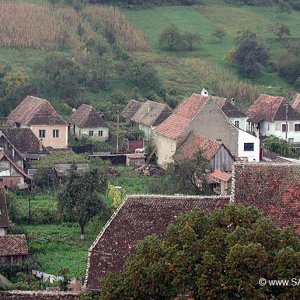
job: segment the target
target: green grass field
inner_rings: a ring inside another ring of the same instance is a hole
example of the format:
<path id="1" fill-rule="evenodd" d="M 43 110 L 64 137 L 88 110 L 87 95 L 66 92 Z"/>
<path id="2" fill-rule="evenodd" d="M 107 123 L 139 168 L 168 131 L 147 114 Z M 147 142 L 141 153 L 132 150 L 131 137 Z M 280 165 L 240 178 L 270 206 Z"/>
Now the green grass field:
<path id="1" fill-rule="evenodd" d="M 85 240 L 80 240 L 80 226 L 76 223 L 66 223 L 62 222 L 54 224 L 28 224 L 27 220 L 29 207 L 29 195 L 17 195 L 17 201 L 23 221 L 19 224 L 28 235 L 30 254 L 34 255 L 40 264 L 39 270 L 49 274 L 57 275 L 62 268 L 68 268 L 71 276 L 83 277 L 85 274 L 87 260 L 88 250 L 106 222 L 96 217 L 90 222 L 86 228 L 86 233 Z M 138 176 L 131 167 L 120 166 L 116 168 L 122 175 L 111 180 L 113 185 L 122 186 L 126 194 L 143 194 L 148 193 L 148 188 L 152 181 L 158 177 Z M 38 193 L 31 197 L 30 204 L 32 212 L 42 208 L 48 208 L 56 214 L 56 191 L 49 192 L 45 191 Z M 106 204 L 111 205 L 110 200 L 104 196 Z"/>

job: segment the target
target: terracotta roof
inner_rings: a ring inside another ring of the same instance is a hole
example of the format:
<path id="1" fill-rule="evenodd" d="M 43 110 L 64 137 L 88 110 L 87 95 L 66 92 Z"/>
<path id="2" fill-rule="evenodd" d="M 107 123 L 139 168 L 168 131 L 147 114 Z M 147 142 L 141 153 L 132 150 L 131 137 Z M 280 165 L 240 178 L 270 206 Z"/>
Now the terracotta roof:
<path id="1" fill-rule="evenodd" d="M 133 122 L 147 126 L 156 126 L 163 122 L 167 117 L 171 115 L 172 111 L 169 107 L 168 105 L 161 103 L 155 102 L 148 100 L 138 109 L 138 111 L 130 118 Z"/>
<path id="2" fill-rule="evenodd" d="M 179 145 L 174 156 L 174 159 L 177 160 L 191 159 L 196 152 L 201 149 L 203 152 L 203 157 L 209 160 L 211 160 L 216 154 L 222 145 L 223 144 L 217 141 L 213 140 L 212 140 L 206 137 L 197 135 L 193 133 L 190 133 Z"/>
<path id="3" fill-rule="evenodd" d="M 106 127 L 107 129 L 108 125 L 107 124 L 95 109 L 95 108 L 91 106 L 86 104 L 82 104 L 71 116 L 68 120 L 69 125 L 70 124 L 74 124 L 81 128 L 95 128 Z"/>
<path id="4" fill-rule="evenodd" d="M 9 222 L 7 209 L 7 205 L 6 200 L 5 193 L 3 189 L 0 189 L 0 228 L 8 228 L 9 226 Z"/>
<path id="5" fill-rule="evenodd" d="M 215 169 L 210 175 L 212 178 L 218 181 L 223 181 L 227 182 L 232 179 L 232 175 L 231 173 L 223 172 L 217 169 Z"/>
<path id="6" fill-rule="evenodd" d="M 39 140 L 36 136 L 32 131 L 31 129 L 27 128 L 0 128 L 0 133 L 2 132 L 7 140 L 22 154 L 31 154 L 44 153 L 48 153 L 48 152 L 43 146 L 43 150 L 41 152 L 40 150 Z"/>
<path id="7" fill-rule="evenodd" d="M 296 111 L 300 113 L 300 94 L 298 94 L 300 93 L 296 94 L 293 100 L 292 106 Z"/>
<path id="8" fill-rule="evenodd" d="M 294 164 L 255 163 L 247 164 L 238 164 L 234 165 L 233 176 L 234 188 L 233 195 L 236 203 L 241 203 L 245 205 L 255 205 L 264 212 L 264 214 L 273 220 L 275 224 L 282 228 L 291 227 L 300 236 L 300 165 Z"/>
<path id="9" fill-rule="evenodd" d="M 296 111 L 293 108 L 283 97 L 266 95 L 262 93 L 257 100 L 253 103 L 247 111 L 248 120 L 252 122 L 257 123 L 263 120 L 272 122 L 276 120 L 286 120 L 286 105 L 288 105 L 288 120 L 300 120 L 300 114 Z"/>
<path id="10" fill-rule="evenodd" d="M 120 115 L 126 119 L 131 119 L 133 116 L 140 108 L 143 104 L 143 102 L 140 102 L 136 100 L 133 99 L 129 101 L 127 105 L 121 113 L 122 114 Z"/>
<path id="11" fill-rule="evenodd" d="M 198 112 L 202 109 L 209 99 L 209 96 L 204 96 L 197 94 L 192 94 L 190 97 L 181 102 L 171 115 L 154 130 L 156 133 L 172 139 L 176 139 L 183 135 L 192 120 Z"/>
<path id="12" fill-rule="evenodd" d="M 20 234 L 22 235 L 8 235 L 0 236 L 0 256 L 11 256 L 24 255 L 28 255 L 28 251 L 26 238 L 24 234 Z"/>
<path id="13" fill-rule="evenodd" d="M 67 124 L 56 111 L 50 103 L 49 101 L 36 97 L 31 96 L 27 96 L 9 115 L 7 120 L 10 125 L 17 123 L 28 125 L 50 125 Z"/>
<path id="14" fill-rule="evenodd" d="M 174 196 L 148 195 L 138 195 L 134 196 L 128 196 L 103 229 L 90 249 L 87 269 L 86 286 L 90 289 L 99 289 L 100 283 L 98 281 L 110 272 L 118 272 L 122 271 L 125 261 L 128 256 L 135 248 L 138 241 L 143 239 L 148 235 L 155 234 L 161 237 L 165 234 L 167 226 L 177 220 L 178 216 L 195 208 L 201 208 L 207 213 L 211 212 L 216 208 L 222 207 L 229 202 L 229 198 L 225 197 Z"/>

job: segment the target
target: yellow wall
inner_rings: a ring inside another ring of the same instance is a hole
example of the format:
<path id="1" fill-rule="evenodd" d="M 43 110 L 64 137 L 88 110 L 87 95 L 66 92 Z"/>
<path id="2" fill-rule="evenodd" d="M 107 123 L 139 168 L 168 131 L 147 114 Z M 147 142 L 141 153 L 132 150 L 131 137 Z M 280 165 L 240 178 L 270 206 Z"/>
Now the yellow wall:
<path id="1" fill-rule="evenodd" d="M 158 159 L 157 161 L 158 165 L 165 169 L 167 168 L 167 164 L 173 162 L 172 156 L 175 154 L 176 150 L 176 140 L 173 140 L 157 134 L 156 140 L 157 150 L 157 155 Z"/>

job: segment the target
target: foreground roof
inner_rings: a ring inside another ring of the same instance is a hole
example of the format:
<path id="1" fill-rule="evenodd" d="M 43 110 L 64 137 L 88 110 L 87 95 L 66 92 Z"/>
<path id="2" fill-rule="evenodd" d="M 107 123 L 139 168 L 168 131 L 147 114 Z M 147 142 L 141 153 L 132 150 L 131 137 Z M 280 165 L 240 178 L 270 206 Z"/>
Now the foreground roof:
<path id="1" fill-rule="evenodd" d="M 295 109 L 299 114 L 300 112 L 300 94 L 298 94 L 300 93 L 296 94 L 293 100 L 292 106 L 294 110 Z"/>
<path id="2" fill-rule="evenodd" d="M 194 134 L 195 133 L 190 133 L 182 142 L 178 147 L 174 156 L 174 159 L 177 160 L 191 159 L 195 153 L 201 149 L 203 152 L 202 156 L 208 160 L 211 160 L 216 154 L 220 148 L 223 144 L 220 142 L 213 140 L 210 139 L 206 137 Z"/>
<path id="3" fill-rule="evenodd" d="M 144 103 L 133 99 L 131 99 L 121 113 L 121 116 L 125 118 L 126 119 L 131 119 L 134 115 L 140 108 L 143 104 Z"/>
<path id="4" fill-rule="evenodd" d="M 180 103 L 172 114 L 154 130 L 156 133 L 172 139 L 176 139 L 180 137 L 185 131 L 188 127 L 190 123 L 197 113 L 202 110 L 202 109 L 209 99 L 209 96 L 203 96 L 195 93 L 191 95 L 191 96 Z"/>
<path id="5" fill-rule="evenodd" d="M 161 103 L 148 100 L 138 109 L 138 110 L 131 118 L 132 121 L 139 124 L 147 126 L 156 126 L 163 122 L 167 117 L 171 115 L 172 111 L 168 105 Z"/>
<path id="6" fill-rule="evenodd" d="M 9 226 L 9 221 L 8 217 L 7 206 L 5 194 L 4 189 L 0 189 L 0 228 L 8 228 Z M 1 250 L 0 252 L 1 254 Z"/>
<path id="7" fill-rule="evenodd" d="M 283 97 L 277 96 L 272 96 L 264 94 L 261 94 L 257 100 L 253 103 L 247 111 L 248 120 L 252 122 L 257 123 L 263 120 L 272 122 L 278 120 L 286 120 L 286 104 L 288 107 L 288 120 L 300 120 L 300 114 L 296 111 L 294 109 Z"/>
<path id="8" fill-rule="evenodd" d="M 26 238 L 24 234 L 20 234 L 22 235 L 8 235 L 0 236 L 0 256 L 11 256 L 24 255 L 28 255 L 28 250 Z"/>
<path id="9" fill-rule="evenodd" d="M 35 154 L 43 152 L 48 152 L 43 147 L 42 152 L 40 148 L 40 144 L 39 140 L 30 128 L 0 128 L 0 133 L 2 132 L 8 141 L 22 154 Z"/>
<path id="10" fill-rule="evenodd" d="M 50 102 L 44 99 L 32 96 L 27 96 L 9 115 L 7 120 L 8 124 L 13 125 L 11 124 L 18 123 L 28 125 L 54 125 L 67 124 L 56 111 L 50 103 Z"/>
<path id="11" fill-rule="evenodd" d="M 131 252 L 133 252 L 138 241 L 144 239 L 147 235 L 155 234 L 161 237 L 165 234 L 168 225 L 175 222 L 180 215 L 190 211 L 195 208 L 201 208 L 207 213 L 212 212 L 215 208 L 220 208 L 229 203 L 229 197 L 219 197 L 179 196 L 150 195 L 136 195 L 132 196 L 128 196 L 120 207 L 113 215 L 110 220 L 103 229 L 89 250 L 89 254 L 85 285 L 90 289 L 99 289 L 100 285 L 99 280 L 105 276 L 110 272 L 121 272 L 126 259 Z"/>
<path id="12" fill-rule="evenodd" d="M 81 128 L 93 128 L 108 127 L 107 123 L 106 123 L 96 110 L 95 108 L 90 105 L 84 104 L 82 104 L 71 116 L 68 120 L 69 125 L 70 124 L 74 124 Z"/>
<path id="13" fill-rule="evenodd" d="M 249 164 L 235 164 L 233 171 L 233 183 L 234 181 L 232 197 L 236 203 L 241 203 L 245 205 L 254 205 L 263 211 L 265 215 L 271 218 L 275 224 L 282 228 L 290 227 L 294 230 L 296 234 L 300 235 L 300 164 L 285 164 L 263 163 L 251 163 Z"/>

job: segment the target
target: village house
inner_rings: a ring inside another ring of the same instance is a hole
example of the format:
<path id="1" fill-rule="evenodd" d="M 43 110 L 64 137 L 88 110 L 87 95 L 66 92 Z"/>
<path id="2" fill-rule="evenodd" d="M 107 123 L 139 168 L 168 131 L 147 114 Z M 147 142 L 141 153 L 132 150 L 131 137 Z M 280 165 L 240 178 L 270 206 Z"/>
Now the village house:
<path id="1" fill-rule="evenodd" d="M 4 191 L 1 187 L 0 192 L 0 236 L 3 236 L 7 234 L 7 231 L 10 226 L 9 224 L 9 220 L 8 216 L 6 198 L 4 192 Z"/>
<path id="2" fill-rule="evenodd" d="M 231 171 L 234 160 L 229 150 L 225 147 L 223 143 L 217 141 L 211 140 L 206 137 L 197 135 L 191 132 L 180 142 L 173 157 L 174 161 L 179 161 L 184 160 L 191 159 L 197 151 L 202 150 L 203 157 L 207 159 L 210 163 L 212 172 L 216 169 L 223 171 Z"/>
<path id="3" fill-rule="evenodd" d="M 92 105 L 82 104 L 71 116 L 68 120 L 69 128 L 69 133 L 73 135 L 77 138 L 82 138 L 83 136 L 87 136 L 95 140 L 102 141 L 107 141 L 109 134 L 109 128 L 107 124 L 96 110 Z"/>
<path id="4" fill-rule="evenodd" d="M 143 104 L 144 103 L 133 99 L 131 99 L 121 113 L 121 115 L 124 119 L 128 120 L 132 120 L 131 119 L 134 115 L 141 107 Z"/>
<path id="5" fill-rule="evenodd" d="M 14 128 L 30 128 L 36 136 L 42 142 L 43 146 L 53 148 L 66 148 L 68 145 L 68 129 L 67 124 L 51 105 L 49 101 L 36 97 L 31 96 L 27 96 L 8 116 L 7 121 L 10 126 Z"/>
<path id="6" fill-rule="evenodd" d="M 235 126 L 228 118 L 219 106 L 212 100 L 210 96 L 196 94 L 192 94 L 190 97 L 181 102 L 172 114 L 163 122 L 155 128 L 158 163 L 161 167 L 166 168 L 169 163 L 173 162 L 173 157 L 179 144 L 180 140 L 188 135 L 192 130 L 194 134 L 205 136 L 210 139 L 222 142 L 231 153 L 233 157 L 237 157 L 244 158 L 249 161 L 259 161 L 260 157 L 260 142 L 258 138 L 247 132 Z"/>
<path id="7" fill-rule="evenodd" d="M 5 264 L 21 264 L 27 259 L 28 255 L 28 249 L 27 245 L 26 236 L 23 234 L 19 234 L 15 235 L 6 235 L 0 236 L 0 263 Z"/>
<path id="8" fill-rule="evenodd" d="M 300 113 L 295 110 L 289 102 L 282 97 L 276 96 L 272 96 L 264 94 L 261 94 L 257 100 L 253 103 L 247 111 L 248 121 L 248 131 L 253 133 L 259 137 L 263 137 L 274 136 L 285 140 L 291 143 L 300 143 Z M 296 104 L 294 101 L 294 107 Z"/>
<path id="9" fill-rule="evenodd" d="M 6 155 L 20 168 L 28 175 L 28 169 L 32 160 L 37 160 L 49 154 L 49 151 L 43 147 L 42 143 L 29 128 L 12 128 L 2 127 L 0 130 L 0 150 L 3 150 Z"/>
<path id="10" fill-rule="evenodd" d="M 130 120 L 138 125 L 140 129 L 144 132 L 144 139 L 148 141 L 155 137 L 154 133 L 154 129 L 161 123 L 169 116 L 171 115 L 172 111 L 168 105 L 148 100 L 142 104 L 136 112 L 132 115 L 131 108 L 136 108 L 140 105 L 131 101 L 121 113 L 122 116 L 130 116 Z"/>
<path id="11" fill-rule="evenodd" d="M 180 215 L 188 212 L 196 208 L 200 208 L 206 213 L 212 212 L 215 208 L 220 208 L 229 203 L 229 197 L 203 196 L 205 197 L 195 196 L 177 196 L 155 195 L 133 195 L 127 197 L 102 230 L 89 250 L 85 284 L 85 287 L 91 290 L 100 290 L 100 280 L 108 274 L 112 272 L 117 273 L 122 271 L 126 259 L 135 249 L 137 242 L 143 239 L 148 235 L 155 234 L 160 237 L 164 236 L 167 226 L 176 221 Z"/>

